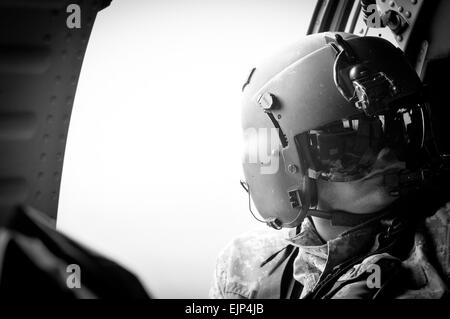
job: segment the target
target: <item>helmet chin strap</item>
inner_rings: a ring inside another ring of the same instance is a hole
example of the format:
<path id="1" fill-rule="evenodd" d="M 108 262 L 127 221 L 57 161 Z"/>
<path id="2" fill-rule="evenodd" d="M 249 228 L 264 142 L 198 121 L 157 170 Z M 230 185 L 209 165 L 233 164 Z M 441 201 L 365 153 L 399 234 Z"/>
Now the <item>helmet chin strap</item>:
<path id="1" fill-rule="evenodd" d="M 354 227 L 366 222 L 380 218 L 381 218 L 392 212 L 390 204 L 388 207 L 373 213 L 367 214 L 361 214 L 351 213 L 346 211 L 340 210 L 329 210 L 327 211 L 315 209 L 309 209 L 306 216 L 312 216 L 324 219 L 330 220 L 332 226 L 345 226 Z"/>

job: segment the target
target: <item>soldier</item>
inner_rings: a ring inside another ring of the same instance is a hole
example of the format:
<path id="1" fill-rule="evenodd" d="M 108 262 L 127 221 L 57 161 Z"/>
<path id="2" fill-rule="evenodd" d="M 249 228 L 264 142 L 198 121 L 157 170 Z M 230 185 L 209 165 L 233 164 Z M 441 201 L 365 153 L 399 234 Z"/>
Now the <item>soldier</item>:
<path id="1" fill-rule="evenodd" d="M 448 166 L 434 143 L 430 115 L 421 81 L 400 50 L 384 39 L 341 33 L 323 33 L 308 36 L 281 51 L 251 72 L 243 88 L 243 122 L 245 150 L 243 167 L 246 181 L 241 183 L 248 192 L 251 212 L 257 210 L 267 224 L 277 229 L 290 228 L 289 232 L 268 230 L 246 234 L 236 239 L 225 248 L 218 258 L 213 285 L 210 292 L 211 298 L 269 298 L 314 299 L 347 298 L 367 299 L 380 298 L 441 298 L 446 295 L 450 274 L 450 255 L 448 245 L 450 233 L 450 205 L 446 206 Z"/>

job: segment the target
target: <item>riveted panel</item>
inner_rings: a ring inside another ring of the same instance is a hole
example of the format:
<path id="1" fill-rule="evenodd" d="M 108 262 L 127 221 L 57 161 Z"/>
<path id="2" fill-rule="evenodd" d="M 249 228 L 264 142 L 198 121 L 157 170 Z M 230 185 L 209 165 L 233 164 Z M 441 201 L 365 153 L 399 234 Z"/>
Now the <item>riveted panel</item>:
<path id="1" fill-rule="evenodd" d="M 43 0 L 39 1 L 13 0 L 0 2 L 0 164 L 0 208 L 2 213 L 9 211 L 18 204 L 31 205 L 56 219 L 59 192 L 67 134 L 78 80 L 86 48 L 97 12 L 107 6 L 111 1 L 87 0 Z M 69 3 L 79 5 L 80 28 L 69 28 L 67 21 L 73 11 L 68 10 Z"/>

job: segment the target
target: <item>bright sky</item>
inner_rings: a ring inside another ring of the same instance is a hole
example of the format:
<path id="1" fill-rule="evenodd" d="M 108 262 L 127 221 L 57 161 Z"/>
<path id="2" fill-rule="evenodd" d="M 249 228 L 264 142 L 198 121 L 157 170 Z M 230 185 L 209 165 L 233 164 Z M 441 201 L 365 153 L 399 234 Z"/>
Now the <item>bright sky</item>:
<path id="1" fill-rule="evenodd" d="M 172 1 L 114 0 L 111 6 L 98 15 L 89 43 L 80 78 L 68 137 L 58 214 L 58 228 L 132 270 L 156 298 L 206 298 L 213 274 L 217 254 L 236 235 L 263 226 L 253 219 L 248 211 L 247 197 L 238 182 L 242 177 L 241 160 L 240 98 L 241 88 L 251 68 L 261 59 L 285 44 L 294 41 L 305 34 L 315 4 L 315 0 L 206 0 Z"/>

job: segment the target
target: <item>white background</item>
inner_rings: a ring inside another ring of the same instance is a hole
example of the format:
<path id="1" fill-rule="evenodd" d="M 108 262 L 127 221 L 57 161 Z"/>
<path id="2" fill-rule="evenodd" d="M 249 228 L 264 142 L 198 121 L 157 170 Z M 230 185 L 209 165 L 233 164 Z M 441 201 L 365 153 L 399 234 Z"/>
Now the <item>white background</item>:
<path id="1" fill-rule="evenodd" d="M 135 273 L 155 298 L 207 298 L 217 254 L 234 236 L 258 227 L 265 227 L 253 219 L 248 211 L 246 194 L 239 184 L 242 173 L 241 166 L 240 93 L 249 71 L 259 60 L 305 34 L 315 4 L 315 0 L 220 0 L 178 0 L 164 1 L 114 0 L 111 5 L 97 16 L 83 65 L 68 136 L 58 215 L 58 228 L 90 247 L 117 261 Z"/>

